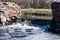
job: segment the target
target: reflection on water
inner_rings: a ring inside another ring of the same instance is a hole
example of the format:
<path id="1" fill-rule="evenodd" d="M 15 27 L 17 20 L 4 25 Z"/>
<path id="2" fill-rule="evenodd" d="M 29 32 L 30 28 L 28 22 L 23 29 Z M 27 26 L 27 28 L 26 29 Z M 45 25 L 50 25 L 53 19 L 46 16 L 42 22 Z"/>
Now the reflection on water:
<path id="1" fill-rule="evenodd" d="M 46 31 L 49 27 L 49 25 L 51 21 L 47 21 L 44 23 L 40 23 L 40 21 L 36 21 L 38 20 L 34 21 L 32 20 L 30 25 L 28 25 L 25 23 L 24 25 L 21 23 L 14 24 L 6 26 L 4 26 L 0 27 L 1 32 L 0 35 L 0 40 L 60 40 L 60 36 L 52 33 L 50 32 L 45 32 L 45 29 Z M 42 22 L 42 21 L 41 20 L 41 22 Z M 46 23 L 46 24 L 45 25 L 45 23 Z M 6 30 L 6 31 L 5 32 L 5 30 Z"/>

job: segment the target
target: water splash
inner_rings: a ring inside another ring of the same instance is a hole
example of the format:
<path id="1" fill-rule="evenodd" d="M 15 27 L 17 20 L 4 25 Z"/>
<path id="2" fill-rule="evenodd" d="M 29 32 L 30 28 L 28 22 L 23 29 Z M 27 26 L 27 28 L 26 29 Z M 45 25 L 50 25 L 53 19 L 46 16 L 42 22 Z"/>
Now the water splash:
<path id="1" fill-rule="evenodd" d="M 5 34 L 5 39 L 3 40 L 60 40 L 60 36 L 50 33 L 43 32 L 46 31 L 41 29 L 41 28 L 33 26 L 34 25 L 31 26 L 25 23 L 16 23 L 18 24 L 14 24 L 6 26 L 1 26 L 0 29 L 6 29 L 10 30 L 6 33 Z M 14 33 L 16 31 L 21 32 L 17 34 L 20 34 L 18 35 L 14 35 L 10 33 Z M 15 36 L 21 36 L 19 37 L 12 37 L 12 35 Z M 1 35 L 0 37 L 1 39 Z M 15 31 L 14 32 L 14 30 L 15 30 Z M 7 34 L 9 35 L 6 35 Z M 3 37 L 4 37 L 4 36 L 3 35 Z M 7 36 L 7 37 L 6 38 L 6 36 Z M 8 38 L 8 36 L 9 36 L 9 37 Z M 23 36 L 24 36 L 24 37 L 23 38 Z"/>

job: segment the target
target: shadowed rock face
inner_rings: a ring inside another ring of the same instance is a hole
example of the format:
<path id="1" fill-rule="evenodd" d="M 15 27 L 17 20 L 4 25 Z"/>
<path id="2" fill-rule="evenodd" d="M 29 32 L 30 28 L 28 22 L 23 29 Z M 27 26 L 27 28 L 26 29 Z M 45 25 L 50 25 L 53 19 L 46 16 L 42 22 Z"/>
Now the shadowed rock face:
<path id="1" fill-rule="evenodd" d="M 52 22 L 50 26 L 50 30 L 57 33 L 60 33 L 60 2 L 53 2 L 51 5 L 53 17 Z"/>

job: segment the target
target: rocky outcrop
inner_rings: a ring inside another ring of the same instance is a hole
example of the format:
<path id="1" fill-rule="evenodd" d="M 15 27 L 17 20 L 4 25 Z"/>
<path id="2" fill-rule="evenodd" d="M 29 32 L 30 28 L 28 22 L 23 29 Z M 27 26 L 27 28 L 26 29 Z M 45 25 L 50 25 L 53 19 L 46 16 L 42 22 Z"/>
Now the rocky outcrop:
<path id="1" fill-rule="evenodd" d="M 0 12 L 3 12 L 6 17 L 16 16 L 17 17 L 21 16 L 21 10 L 19 6 L 17 4 L 8 2 L 1 2 L 0 5 Z"/>
<path id="2" fill-rule="evenodd" d="M 14 18 L 16 17 L 17 18 L 21 18 L 21 14 L 22 15 L 20 6 L 17 5 L 17 4 L 9 2 L 0 2 L 0 18 L 2 19 L 1 22 L 3 20 L 1 16 L 1 15 L 6 18 L 3 19 L 7 20 L 11 19 L 16 21 L 17 19 Z"/>

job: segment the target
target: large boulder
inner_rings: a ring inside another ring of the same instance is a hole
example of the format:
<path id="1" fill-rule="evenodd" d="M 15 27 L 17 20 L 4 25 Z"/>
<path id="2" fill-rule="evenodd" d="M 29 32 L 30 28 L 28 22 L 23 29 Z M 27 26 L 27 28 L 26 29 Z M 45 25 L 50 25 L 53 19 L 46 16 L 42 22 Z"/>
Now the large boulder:
<path id="1" fill-rule="evenodd" d="M 15 16 L 19 18 L 21 17 L 21 10 L 20 6 L 17 5 L 17 4 L 9 2 L 0 2 L 0 12 L 2 12 L 5 17 L 10 17 Z"/>
<path id="2" fill-rule="evenodd" d="M 56 33 L 60 33 L 60 2 L 53 2 L 51 5 L 53 18 L 52 21 L 51 25 L 50 26 L 50 30 Z"/>
<path id="3" fill-rule="evenodd" d="M 22 15 L 20 6 L 17 5 L 17 4 L 9 2 L 0 2 L 0 25 L 2 20 L 2 23 L 4 22 L 5 24 L 6 20 L 8 21 L 12 20 L 12 22 L 16 22 L 17 19 L 21 18 L 21 14 Z M 4 19 L 2 19 L 2 18 L 3 18 Z"/>

